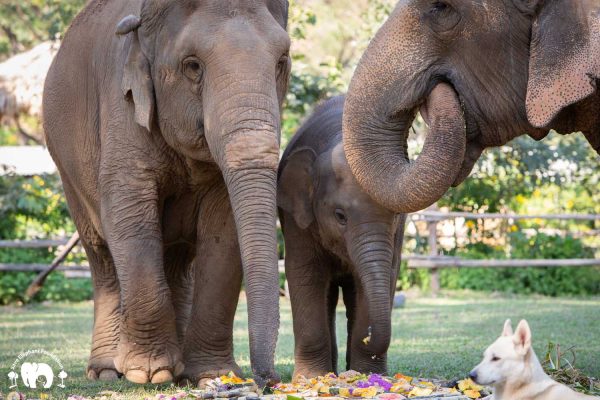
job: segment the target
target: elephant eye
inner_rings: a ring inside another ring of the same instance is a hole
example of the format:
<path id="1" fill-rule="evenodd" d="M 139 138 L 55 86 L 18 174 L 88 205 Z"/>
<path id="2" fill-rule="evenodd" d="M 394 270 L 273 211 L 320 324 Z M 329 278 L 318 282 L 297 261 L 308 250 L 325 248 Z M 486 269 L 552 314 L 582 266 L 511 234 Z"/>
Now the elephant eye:
<path id="1" fill-rule="evenodd" d="M 338 223 L 342 225 L 346 225 L 347 223 L 347 218 L 343 210 L 339 208 L 336 208 L 334 212 L 335 217 Z"/>
<path id="2" fill-rule="evenodd" d="M 288 65 L 289 61 L 289 57 L 287 54 L 283 54 L 278 61 L 277 68 L 279 70 L 287 70 Z"/>
<path id="3" fill-rule="evenodd" d="M 440 12 L 446 10 L 446 9 L 448 6 L 447 4 L 440 1 L 436 1 L 432 6 L 432 12 Z"/>
<path id="4" fill-rule="evenodd" d="M 201 62 L 195 57 L 187 57 L 183 62 L 183 71 L 184 75 L 195 83 L 199 83 L 202 77 L 203 70 Z"/>
<path id="5" fill-rule="evenodd" d="M 444 1 L 433 1 L 425 17 L 433 31 L 441 33 L 448 31 L 455 27 L 460 22 L 461 18 L 460 14 L 448 3 Z"/>

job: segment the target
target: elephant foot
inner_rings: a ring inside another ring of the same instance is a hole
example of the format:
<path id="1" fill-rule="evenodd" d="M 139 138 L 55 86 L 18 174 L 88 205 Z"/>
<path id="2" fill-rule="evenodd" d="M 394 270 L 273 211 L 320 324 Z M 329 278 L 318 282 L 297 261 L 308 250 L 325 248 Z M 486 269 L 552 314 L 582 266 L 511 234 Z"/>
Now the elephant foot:
<path id="1" fill-rule="evenodd" d="M 126 345 L 119 343 L 119 354 L 115 360 L 115 364 L 120 372 L 131 382 L 139 384 L 151 383 L 156 384 L 166 383 L 171 381 L 184 370 L 184 365 L 181 361 L 180 352 L 176 346 L 168 346 L 164 353 L 157 355 L 155 349 L 150 349 L 145 351 L 137 346 Z"/>
<path id="2" fill-rule="evenodd" d="M 192 368 L 187 369 L 187 362 L 186 365 L 186 369 L 177 379 L 178 386 L 193 386 L 204 389 L 211 380 L 223 375 L 227 375 L 232 371 L 236 376 L 241 377 L 242 373 L 240 368 L 236 363 L 217 369 L 212 369 L 192 370 Z"/>
<path id="3" fill-rule="evenodd" d="M 113 381 L 118 379 L 122 376 L 116 369 L 112 358 L 90 358 L 86 371 L 86 375 L 89 380 L 95 381 L 99 380 L 104 381 Z"/>
<path id="4" fill-rule="evenodd" d="M 293 375 L 294 380 L 295 379 L 300 376 L 307 378 L 315 378 L 319 376 L 323 376 L 330 372 L 335 372 L 330 368 L 328 369 L 326 368 L 303 366 L 296 365 Z"/>
<path id="5" fill-rule="evenodd" d="M 259 388 L 272 387 L 281 381 L 280 376 L 273 370 L 263 372 L 254 372 L 254 379 L 256 383 Z"/>

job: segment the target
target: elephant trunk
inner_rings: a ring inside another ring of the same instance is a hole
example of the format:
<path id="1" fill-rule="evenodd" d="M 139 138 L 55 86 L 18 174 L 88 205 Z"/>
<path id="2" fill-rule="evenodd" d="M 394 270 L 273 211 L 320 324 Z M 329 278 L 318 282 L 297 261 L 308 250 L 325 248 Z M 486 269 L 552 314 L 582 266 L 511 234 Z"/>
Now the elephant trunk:
<path id="1" fill-rule="evenodd" d="M 398 213 L 413 212 L 427 207 L 439 199 L 456 179 L 464 159 L 466 140 L 465 122 L 459 98 L 451 85 L 441 81 L 444 71 L 432 72 L 444 67 L 427 58 L 427 54 L 433 51 L 431 43 L 424 41 L 425 34 L 408 37 L 398 37 L 398 30 L 410 32 L 409 27 L 419 26 L 418 15 L 403 9 L 407 6 L 400 4 L 372 41 L 362 58 L 352 79 L 344 106 L 343 123 L 344 149 L 350 166 L 361 187 L 375 200 L 387 208 Z M 430 127 L 422 153 L 415 162 L 409 162 L 407 148 L 408 131 L 419 106 Z"/>
<path id="2" fill-rule="evenodd" d="M 349 164 L 358 182 L 369 195 L 380 204 L 397 213 L 406 213 L 413 212 L 426 208 L 442 197 L 455 180 L 460 170 L 464 157 L 466 142 L 465 124 L 458 98 L 450 84 L 438 83 L 427 98 L 426 107 L 430 128 L 422 152 L 416 162 L 409 162 L 407 150 L 408 132 L 415 114 L 415 110 L 404 110 L 386 120 L 381 119 L 382 112 L 376 110 L 371 114 L 366 112 L 365 102 L 370 101 L 348 95 L 344 112 L 344 144 Z"/>
<path id="3" fill-rule="evenodd" d="M 272 169 L 243 169 L 226 173 L 226 183 L 229 189 L 231 202 L 237 227 L 246 285 L 247 303 L 249 322 L 248 326 L 250 346 L 250 356 L 253 372 L 257 379 L 267 381 L 276 377 L 273 370 L 275 349 L 279 324 L 279 284 L 277 263 L 275 214 L 276 210 L 276 171 Z"/>
<path id="4" fill-rule="evenodd" d="M 278 378 L 274 370 L 274 356 L 279 324 L 279 285 L 277 259 L 276 218 L 276 175 L 279 158 L 279 106 L 273 71 L 264 71 L 246 76 L 240 76 L 239 72 L 228 72 L 226 65 L 207 72 L 216 75 L 206 80 L 217 83 L 206 88 L 205 125 L 208 145 L 222 173 L 227 187 L 236 225 L 244 273 L 247 298 L 250 356 L 253 373 L 258 384 L 267 384 Z"/>
<path id="5" fill-rule="evenodd" d="M 395 286 L 392 281 L 394 274 L 394 269 L 392 265 L 393 255 L 393 238 L 387 231 L 385 224 L 369 223 L 355 228 L 358 232 L 353 233 L 354 238 L 350 243 L 350 257 L 356 269 L 363 295 L 367 302 L 368 324 L 369 328 L 364 332 L 353 332 L 353 346 L 358 347 L 359 351 L 366 353 L 373 362 L 372 365 L 351 365 L 352 368 L 370 372 L 385 373 L 385 362 L 381 363 L 381 359 L 385 361 L 391 337 L 391 308 L 393 293 Z"/>

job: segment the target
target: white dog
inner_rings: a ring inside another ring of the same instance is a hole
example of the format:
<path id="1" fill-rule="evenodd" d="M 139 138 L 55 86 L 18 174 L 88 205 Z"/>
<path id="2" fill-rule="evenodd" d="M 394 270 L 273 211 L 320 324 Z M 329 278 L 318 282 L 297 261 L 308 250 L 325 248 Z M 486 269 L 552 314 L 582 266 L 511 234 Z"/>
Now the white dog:
<path id="1" fill-rule="evenodd" d="M 484 353 L 483 361 L 470 372 L 470 378 L 478 384 L 492 386 L 494 390 L 490 400 L 574 400 L 594 399 L 600 400 L 600 398 L 590 396 L 575 392 L 568 387 L 553 380 L 545 373 L 531 345 L 531 330 L 526 320 L 521 320 L 513 335 L 511 320 L 506 320 L 502 334 Z"/>

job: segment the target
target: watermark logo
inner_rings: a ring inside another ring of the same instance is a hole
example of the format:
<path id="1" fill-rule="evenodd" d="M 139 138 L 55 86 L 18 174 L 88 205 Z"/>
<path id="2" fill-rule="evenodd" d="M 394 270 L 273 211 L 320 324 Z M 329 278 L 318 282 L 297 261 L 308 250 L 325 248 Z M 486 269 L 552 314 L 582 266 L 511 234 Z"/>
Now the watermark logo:
<path id="1" fill-rule="evenodd" d="M 21 383 L 27 388 L 34 389 L 43 388 L 47 389 L 51 388 L 53 384 L 61 388 L 65 388 L 65 380 L 68 375 L 65 371 L 61 360 L 53 354 L 42 349 L 35 349 L 21 352 L 13 363 L 10 372 L 8 372 L 8 377 L 10 381 L 9 389 L 17 389 Z M 59 371 L 56 375 L 55 376 L 55 371 Z"/>

